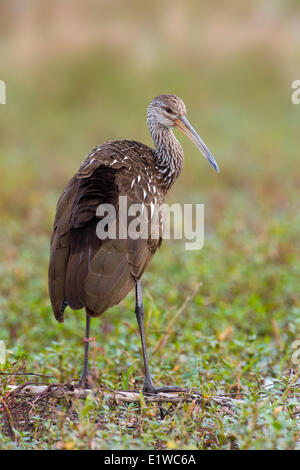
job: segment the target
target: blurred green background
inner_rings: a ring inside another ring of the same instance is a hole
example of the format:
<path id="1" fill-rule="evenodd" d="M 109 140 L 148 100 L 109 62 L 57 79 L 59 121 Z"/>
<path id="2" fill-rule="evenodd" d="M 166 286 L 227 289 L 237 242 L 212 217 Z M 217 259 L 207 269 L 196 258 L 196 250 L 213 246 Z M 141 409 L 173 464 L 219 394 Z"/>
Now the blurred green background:
<path id="1" fill-rule="evenodd" d="M 148 339 L 155 382 L 202 386 L 208 390 L 237 388 L 247 390 L 264 383 L 266 377 L 282 376 L 291 366 L 291 344 L 299 334 L 299 273 L 300 269 L 299 204 L 300 169 L 299 148 L 299 127 L 300 107 L 291 103 L 291 82 L 300 78 L 300 10 L 298 1 L 191 1 L 169 0 L 147 2 L 97 0 L 73 1 L 2 0 L 0 6 L 0 77 L 7 85 L 7 105 L 0 105 L 0 338 L 7 342 L 9 368 L 22 361 L 22 368 L 53 374 L 57 380 L 68 380 L 80 374 L 84 317 L 67 310 L 65 325 L 57 325 L 52 316 L 47 290 L 49 240 L 57 200 L 64 186 L 91 148 L 107 140 L 127 138 L 152 145 L 146 122 L 146 108 L 153 97 L 163 93 L 176 93 L 186 102 L 189 120 L 209 146 L 220 166 L 221 174 L 217 175 L 188 140 L 179 136 L 185 151 L 185 170 L 169 195 L 169 201 L 205 203 L 205 246 L 201 252 L 184 252 L 183 242 L 165 242 L 145 276 Z M 113 387 L 140 385 L 142 380 L 139 344 L 133 310 L 133 300 L 132 295 L 93 324 L 96 344 L 93 357 L 95 374 Z M 239 427 L 241 448 L 266 447 L 294 448 L 296 440 L 292 423 L 288 430 L 279 426 L 267 437 L 262 427 L 256 441 L 249 440 L 246 424 Z M 203 286 L 173 328 L 164 351 L 155 349 L 174 313 L 200 280 Z M 170 446 L 203 446 L 203 437 L 174 437 L 171 432 Z M 124 430 L 122 446 L 152 447 L 154 441 L 142 436 L 133 445 Z M 103 447 L 117 445 L 111 436 Z M 223 447 L 221 436 L 212 446 Z M 227 358 L 226 368 L 220 357 Z"/>

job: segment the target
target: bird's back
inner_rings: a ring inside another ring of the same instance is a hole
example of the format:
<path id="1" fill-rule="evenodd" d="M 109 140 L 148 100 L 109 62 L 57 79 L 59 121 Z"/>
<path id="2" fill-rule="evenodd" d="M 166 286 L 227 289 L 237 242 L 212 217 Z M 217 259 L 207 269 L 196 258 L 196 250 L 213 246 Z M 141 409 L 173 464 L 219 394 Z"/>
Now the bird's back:
<path id="1" fill-rule="evenodd" d="M 63 321 L 64 308 L 67 304 L 74 309 L 86 307 L 90 314 L 98 315 L 122 300 L 140 278 L 161 242 L 161 237 L 155 238 L 122 239 L 118 236 L 114 239 L 99 240 L 96 230 L 99 219 L 96 215 L 97 207 L 102 204 L 110 204 L 116 209 L 117 219 L 119 214 L 119 196 L 126 196 L 128 207 L 137 203 L 144 204 L 151 215 L 153 204 L 160 204 L 165 200 L 156 180 L 154 154 L 152 149 L 138 142 L 122 140 L 108 142 L 92 150 L 77 172 L 67 185 L 58 202 L 51 241 L 51 252 L 49 270 L 49 292 L 55 317 L 59 321 Z"/>

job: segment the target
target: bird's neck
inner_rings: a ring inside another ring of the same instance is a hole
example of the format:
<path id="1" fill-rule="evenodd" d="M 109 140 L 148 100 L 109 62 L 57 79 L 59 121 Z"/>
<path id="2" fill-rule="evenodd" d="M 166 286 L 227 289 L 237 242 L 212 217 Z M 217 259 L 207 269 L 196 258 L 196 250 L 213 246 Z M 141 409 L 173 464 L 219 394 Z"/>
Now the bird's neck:
<path id="1" fill-rule="evenodd" d="M 184 158 L 183 150 L 180 144 L 174 135 L 171 129 L 162 128 L 157 131 L 152 133 L 152 135 L 155 145 L 155 162 L 157 173 L 159 183 L 164 192 L 168 191 L 178 177 L 182 170 Z"/>

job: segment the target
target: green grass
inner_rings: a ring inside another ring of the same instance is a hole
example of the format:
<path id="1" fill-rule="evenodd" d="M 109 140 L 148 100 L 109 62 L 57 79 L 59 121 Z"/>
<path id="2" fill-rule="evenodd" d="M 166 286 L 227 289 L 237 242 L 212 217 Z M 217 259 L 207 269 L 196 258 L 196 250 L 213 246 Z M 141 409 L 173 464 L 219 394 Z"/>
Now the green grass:
<path id="1" fill-rule="evenodd" d="M 293 412 L 298 399 L 292 387 L 287 397 L 282 396 L 287 387 L 292 350 L 291 345 L 299 328 L 299 309 L 295 295 L 297 288 L 296 272 L 299 268 L 299 256 L 290 253 L 290 247 L 294 245 L 298 219 L 285 231 L 287 220 L 269 221 L 264 240 L 258 241 L 248 229 L 242 235 L 238 232 L 226 237 L 228 220 L 219 227 L 219 234 L 210 237 L 203 251 L 197 254 L 184 252 L 179 243 L 170 243 L 159 252 L 145 278 L 145 297 L 146 321 L 152 371 L 156 384 L 175 384 L 200 388 L 207 397 L 217 394 L 239 392 L 243 394 L 243 401 L 236 404 L 234 417 L 226 415 L 217 405 L 206 409 L 196 407 L 190 416 L 188 405 L 161 420 L 156 406 L 146 405 L 141 409 L 135 405 L 114 407 L 105 401 L 96 404 L 92 397 L 83 402 L 73 402 L 71 409 L 67 402 L 59 402 L 45 413 L 45 404 L 35 407 L 25 430 L 15 431 L 15 443 L 4 432 L 1 443 L 4 448 L 125 448 L 201 448 L 227 449 L 233 440 L 241 449 L 256 448 L 295 448 L 297 444 L 297 427 Z M 8 352 L 7 361 L 1 370 L 7 372 L 26 371 L 55 376 L 51 381 L 64 382 L 79 377 L 82 361 L 83 349 L 84 315 L 66 311 L 65 325 L 55 324 L 47 296 L 45 269 L 48 256 L 48 240 L 46 236 L 33 237 L 25 233 L 19 240 L 17 257 L 7 260 L 1 275 L 1 283 L 4 294 L 1 301 L 3 339 L 7 341 Z M 142 386 L 142 371 L 139 340 L 133 308 L 134 298 L 130 294 L 124 302 L 93 322 L 92 335 L 96 336 L 92 348 L 91 361 L 95 384 L 102 384 L 115 389 L 134 389 Z M 200 278 L 204 283 L 194 299 L 178 319 L 165 347 L 151 354 L 178 308 Z M 274 380 L 274 385 L 262 400 L 260 394 L 268 380 Z M 22 383 L 24 378 L 12 377 L 11 383 Z M 8 377 L 2 377 L 3 384 Z"/>
<path id="2" fill-rule="evenodd" d="M 56 324 L 52 313 L 47 292 L 47 270 L 51 227 L 57 199 L 62 189 L 90 148 L 106 139 L 131 137 L 150 143 L 145 122 L 145 107 L 154 95 L 167 91 L 179 93 L 188 105 L 190 120 L 212 149 L 221 168 L 221 174 L 217 176 L 186 140 L 181 139 L 186 153 L 185 170 L 168 201 L 205 202 L 205 247 L 200 252 L 186 252 L 182 241 L 165 241 L 144 277 L 144 289 L 147 337 L 152 374 L 156 384 L 176 384 L 200 389 L 211 405 L 206 407 L 184 405 L 162 419 L 156 405 L 113 405 L 104 399 L 96 402 L 92 395 L 84 401 L 50 401 L 25 410 L 23 422 L 18 416 L 11 433 L 7 425 L 1 424 L 0 448 L 13 449 L 229 449 L 299 449 L 299 431 L 297 425 L 300 386 L 289 387 L 289 369 L 299 370 L 292 362 L 292 342 L 299 338 L 300 322 L 299 282 L 300 262 L 299 224 L 299 160 L 297 155 L 299 110 L 292 106 L 281 77 L 279 64 L 269 62 L 257 51 L 243 59 L 223 65 L 219 71 L 209 67 L 202 73 L 194 65 L 185 69 L 172 62 L 157 65 L 150 77 L 138 71 L 132 72 L 126 63 L 103 56 L 100 61 L 92 55 L 53 64 L 25 75 L 21 82 L 12 74 L 10 78 L 10 104 L 1 108 L 0 123 L 3 135 L 0 147 L 1 194 L 0 209 L 0 339 L 6 342 L 7 360 L 0 370 L 4 373 L 31 372 L 54 376 L 49 379 L 1 375 L 1 383 L 20 384 L 27 380 L 38 382 L 65 382 L 79 377 L 83 358 L 84 313 L 66 310 L 64 325 Z M 90 358 L 95 386 L 102 384 L 114 389 L 140 388 L 143 380 L 140 345 L 134 311 L 134 298 L 132 292 L 123 302 L 92 322 L 93 343 Z M 175 323 L 163 349 L 157 347 L 176 312 L 201 280 L 202 286 Z M 210 395 L 236 393 L 241 399 L 235 403 L 233 416 L 209 400 Z"/>

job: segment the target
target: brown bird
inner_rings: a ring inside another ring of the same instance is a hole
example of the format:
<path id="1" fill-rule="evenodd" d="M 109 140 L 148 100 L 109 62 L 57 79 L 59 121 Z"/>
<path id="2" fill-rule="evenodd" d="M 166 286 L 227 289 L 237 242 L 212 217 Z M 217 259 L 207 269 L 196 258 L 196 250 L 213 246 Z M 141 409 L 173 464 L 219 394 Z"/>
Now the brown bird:
<path id="1" fill-rule="evenodd" d="M 102 218 L 98 215 L 97 208 L 103 204 L 110 204 L 116 211 L 116 224 L 120 227 L 120 196 L 127 196 L 128 206 L 138 203 L 148 208 L 162 204 L 168 191 L 182 171 L 184 158 L 182 147 L 171 130 L 175 128 L 182 132 L 194 143 L 215 169 L 219 172 L 218 166 L 210 151 L 187 120 L 185 103 L 174 94 L 163 94 L 152 100 L 147 111 L 147 123 L 155 145 L 153 149 L 139 142 L 127 140 L 111 141 L 94 148 L 88 155 L 77 172 L 66 186 L 58 202 L 51 241 L 51 251 L 49 269 L 49 291 L 55 318 L 62 323 L 64 319 L 64 311 L 67 305 L 74 310 L 86 308 L 86 335 L 84 364 L 81 383 L 88 377 L 88 356 L 90 325 L 90 319 L 101 314 L 111 307 L 117 304 L 135 287 L 136 295 L 135 311 L 141 337 L 145 376 L 143 389 L 144 393 L 153 393 L 173 387 L 155 387 L 150 374 L 146 348 L 144 329 L 144 313 L 140 278 L 162 241 L 163 223 L 162 215 L 158 219 L 158 236 L 145 238 L 120 237 L 101 239 L 97 234 L 97 225 Z"/>

